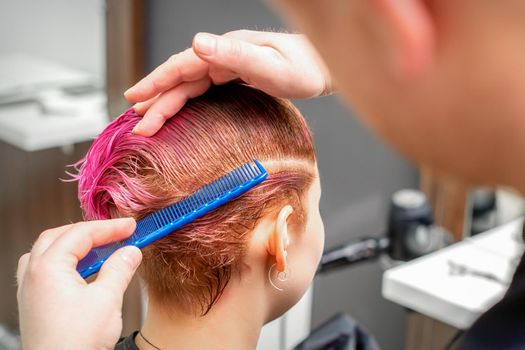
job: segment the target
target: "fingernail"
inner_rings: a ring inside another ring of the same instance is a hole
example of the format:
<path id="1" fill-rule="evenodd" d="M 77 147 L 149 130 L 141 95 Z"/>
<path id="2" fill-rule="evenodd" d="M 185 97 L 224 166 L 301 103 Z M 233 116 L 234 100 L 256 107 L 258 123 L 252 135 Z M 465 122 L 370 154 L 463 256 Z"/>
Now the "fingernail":
<path id="1" fill-rule="evenodd" d="M 141 121 L 139 121 L 132 130 L 132 133 L 136 134 L 136 133 L 140 132 L 141 126 Z"/>
<path id="2" fill-rule="evenodd" d="M 130 88 L 128 89 L 124 92 L 124 96 L 128 95 L 132 90 L 134 88 Z"/>
<path id="3" fill-rule="evenodd" d="M 142 255 L 140 251 L 137 247 L 132 246 L 128 246 L 128 247 L 123 248 L 121 254 L 121 259 L 127 264 L 128 264 L 131 269 L 136 269 L 140 263 L 142 258 Z"/>
<path id="4" fill-rule="evenodd" d="M 195 40 L 195 47 L 198 52 L 204 55 L 212 55 L 215 53 L 217 45 L 217 41 L 215 37 L 211 35 L 202 33 L 200 33 L 196 35 Z"/>

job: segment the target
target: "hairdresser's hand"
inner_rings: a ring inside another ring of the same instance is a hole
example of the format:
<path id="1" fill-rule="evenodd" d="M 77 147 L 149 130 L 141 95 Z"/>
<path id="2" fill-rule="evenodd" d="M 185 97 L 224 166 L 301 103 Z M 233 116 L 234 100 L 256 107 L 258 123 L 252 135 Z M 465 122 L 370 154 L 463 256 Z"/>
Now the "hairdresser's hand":
<path id="1" fill-rule="evenodd" d="M 332 89 L 332 82 L 325 64 L 307 39 L 302 35 L 240 30 L 227 33 L 221 36 L 203 33 L 197 34 L 193 41 L 193 47 L 171 57 L 125 93 L 126 98 L 132 102 L 140 102 L 134 107 L 137 112 L 144 115 L 144 119 L 136 126 L 134 133 L 150 136 L 157 132 L 166 120 L 178 112 L 188 99 L 201 95 L 209 88 L 211 83 L 221 84 L 234 80 L 240 80 L 273 96 L 287 98 L 310 98 L 330 93 Z"/>
<path id="2" fill-rule="evenodd" d="M 122 329 L 121 311 L 124 292 L 141 260 L 140 250 L 134 247 L 123 248 L 114 253 L 102 267 L 96 280 L 88 285 L 76 270 L 77 263 L 94 246 L 125 238 L 133 232 L 136 223 L 131 219 L 114 219 L 116 220 L 84 222 L 48 230 L 41 234 L 30 252 L 20 258 L 17 272 L 18 288 L 17 296 L 19 309 L 21 335 L 24 349 L 112 349 L 118 340 Z"/>

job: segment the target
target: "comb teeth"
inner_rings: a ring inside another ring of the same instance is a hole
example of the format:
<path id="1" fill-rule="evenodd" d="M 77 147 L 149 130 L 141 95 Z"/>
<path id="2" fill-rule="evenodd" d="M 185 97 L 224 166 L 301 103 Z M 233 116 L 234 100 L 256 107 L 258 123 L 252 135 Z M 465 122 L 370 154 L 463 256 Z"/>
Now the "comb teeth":
<path id="1" fill-rule="evenodd" d="M 157 227 L 161 227 L 166 225 L 171 222 L 191 213 L 206 205 L 214 199 L 223 195 L 253 178 L 262 173 L 260 169 L 256 166 L 252 166 L 249 162 L 201 188 L 192 195 L 183 199 L 179 202 L 169 206 L 152 214 Z"/>
<path id="2" fill-rule="evenodd" d="M 229 173 L 201 188 L 192 195 L 155 213 L 157 216 L 157 221 L 162 226 L 172 221 L 189 214 L 208 204 L 207 203 L 216 198 L 226 194 L 244 183 L 261 174 L 261 172 L 258 168 L 254 168 L 248 163 Z"/>
<path id="3" fill-rule="evenodd" d="M 103 262 L 116 250 L 127 245 L 132 245 L 142 248 L 178 229 L 222 205 L 241 195 L 266 179 L 268 175 L 263 166 L 254 159 L 254 163 L 247 163 L 237 168 L 214 181 L 202 187 L 191 195 L 184 198 L 180 201 L 160 210 L 150 214 L 138 222 L 134 233 L 128 239 L 92 249 L 78 264 L 77 269 L 84 278 L 98 272 Z"/>

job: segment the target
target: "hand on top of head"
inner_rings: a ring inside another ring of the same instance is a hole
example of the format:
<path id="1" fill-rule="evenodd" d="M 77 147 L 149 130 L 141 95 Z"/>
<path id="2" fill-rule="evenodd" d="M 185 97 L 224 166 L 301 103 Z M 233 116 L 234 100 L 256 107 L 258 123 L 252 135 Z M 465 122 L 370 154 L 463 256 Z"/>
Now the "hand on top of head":
<path id="1" fill-rule="evenodd" d="M 136 102 L 135 110 L 144 117 L 134 130 L 138 135 L 151 136 L 161 128 L 165 121 L 177 113 L 189 99 L 196 97 L 207 91 L 211 84 L 222 84 L 236 80 L 240 80 L 273 96 L 285 98 L 309 98 L 331 93 L 332 86 L 327 69 L 319 56 L 306 38 L 302 35 L 238 30 L 220 36 L 204 33 L 197 34 L 193 41 L 193 47 L 172 56 L 124 94 L 130 102 Z"/>

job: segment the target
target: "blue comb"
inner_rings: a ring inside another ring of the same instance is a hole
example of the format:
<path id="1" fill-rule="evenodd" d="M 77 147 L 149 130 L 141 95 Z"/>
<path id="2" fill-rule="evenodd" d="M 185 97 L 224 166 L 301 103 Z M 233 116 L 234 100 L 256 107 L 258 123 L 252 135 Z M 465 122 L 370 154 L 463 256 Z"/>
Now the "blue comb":
<path id="1" fill-rule="evenodd" d="M 160 210 L 152 213 L 137 222 L 136 228 L 133 234 L 124 240 L 94 248 L 77 264 L 77 270 L 84 279 L 99 271 L 105 260 L 119 248 L 130 245 L 142 248 L 195 220 L 224 204 L 243 194 L 266 179 L 268 175 L 264 167 L 255 159 L 253 163 L 249 162 L 201 188 L 191 195 L 178 202 Z"/>

